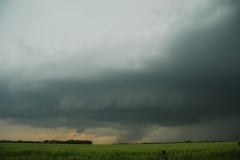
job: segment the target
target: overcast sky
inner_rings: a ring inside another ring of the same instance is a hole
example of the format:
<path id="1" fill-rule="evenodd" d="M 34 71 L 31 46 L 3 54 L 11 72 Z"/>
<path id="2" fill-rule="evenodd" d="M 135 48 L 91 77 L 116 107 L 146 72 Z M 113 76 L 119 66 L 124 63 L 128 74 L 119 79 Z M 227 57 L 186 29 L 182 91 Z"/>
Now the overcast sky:
<path id="1" fill-rule="evenodd" d="M 0 0 L 0 139 L 42 140 L 47 139 L 89 139 L 96 143 L 141 142 L 158 142 L 196 140 L 240 140 L 240 53 L 240 4 L 238 0 L 203 0 L 199 1 L 191 0 L 101 0 L 40 0 Z"/>

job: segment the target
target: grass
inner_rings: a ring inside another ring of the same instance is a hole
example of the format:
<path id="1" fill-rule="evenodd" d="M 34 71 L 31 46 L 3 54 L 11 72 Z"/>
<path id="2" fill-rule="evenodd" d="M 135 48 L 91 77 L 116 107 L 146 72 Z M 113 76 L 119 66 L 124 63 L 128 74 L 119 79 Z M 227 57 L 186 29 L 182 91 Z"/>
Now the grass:
<path id="1" fill-rule="evenodd" d="M 39 144 L 9 143 L 0 143 L 0 159 L 3 160 L 173 160 L 200 160 L 204 159 L 209 160 L 240 160 L 240 147 L 237 142 L 215 142 L 213 143 L 186 143 L 164 144 L 135 144 L 113 145 L 85 145 L 63 144 Z M 162 152 L 165 151 L 165 154 Z"/>

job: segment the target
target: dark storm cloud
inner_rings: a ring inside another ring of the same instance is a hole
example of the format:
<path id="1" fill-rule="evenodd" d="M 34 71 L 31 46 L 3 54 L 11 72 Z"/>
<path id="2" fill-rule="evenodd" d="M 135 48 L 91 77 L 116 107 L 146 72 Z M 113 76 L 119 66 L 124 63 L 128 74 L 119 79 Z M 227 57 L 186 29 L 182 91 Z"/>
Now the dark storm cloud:
<path id="1" fill-rule="evenodd" d="M 78 128 L 80 132 L 86 129 L 101 126 L 115 126 L 112 124 L 118 124 L 124 126 L 129 132 L 123 134 L 124 140 L 143 137 L 144 129 L 148 125 L 173 126 L 191 125 L 196 124 L 207 123 L 208 121 L 231 120 L 239 121 L 240 109 L 239 107 L 240 103 L 240 54 L 240 21 L 239 2 L 235 1 L 228 1 L 214 11 L 217 20 L 208 25 L 191 26 L 171 37 L 168 45 L 164 51 L 167 56 L 166 60 L 162 62 L 161 57 L 157 56 L 146 63 L 147 67 L 136 71 L 108 70 L 101 74 L 100 78 L 94 78 L 90 80 L 84 80 L 76 78 L 59 78 L 48 80 L 42 80 L 35 82 L 28 81 L 13 85 L 10 80 L 0 79 L 0 117 L 16 119 L 20 123 L 49 127 L 68 126 Z M 232 7 L 235 11 L 225 14 L 223 5 L 227 5 L 228 9 Z M 138 126 L 139 124 L 143 126 L 141 135 Z"/>

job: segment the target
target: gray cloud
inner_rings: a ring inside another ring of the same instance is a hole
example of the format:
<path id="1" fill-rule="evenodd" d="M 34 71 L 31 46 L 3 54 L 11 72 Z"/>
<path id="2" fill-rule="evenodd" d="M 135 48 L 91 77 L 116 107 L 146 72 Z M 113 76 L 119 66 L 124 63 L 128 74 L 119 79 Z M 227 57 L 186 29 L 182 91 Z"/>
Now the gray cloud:
<path id="1" fill-rule="evenodd" d="M 108 59 L 110 52 L 117 52 L 119 56 L 121 51 L 128 53 L 131 48 L 121 49 L 126 44 L 111 47 L 107 49 L 104 47 L 99 50 L 86 50 L 92 57 L 96 56 L 93 52 L 100 53 L 103 57 L 97 55 L 92 67 L 87 61 L 89 57 L 83 60 L 81 55 L 74 55 L 54 60 L 46 61 L 46 65 L 40 61 L 40 67 L 36 66 L 30 62 L 30 68 L 25 68 L 28 64 L 19 65 L 25 67 L 18 69 L 9 68 L 1 73 L 0 84 L 0 119 L 13 119 L 18 123 L 44 127 L 56 127 L 65 126 L 77 128 L 80 133 L 92 128 L 105 127 L 114 129 L 113 134 L 120 133 L 119 141 L 136 141 L 151 135 L 155 132 L 153 126 L 176 128 L 180 132 L 184 126 L 198 126 L 209 129 L 205 132 L 210 134 L 211 130 L 216 130 L 209 137 L 213 139 L 219 128 L 212 128 L 205 125 L 212 122 L 232 125 L 231 130 L 223 135 L 226 139 L 239 139 L 240 132 L 234 128 L 239 120 L 240 111 L 239 107 L 240 103 L 239 85 L 240 77 L 239 73 L 240 48 L 238 44 L 240 41 L 239 3 L 235 1 L 227 1 L 221 2 L 213 1 L 206 10 L 200 11 L 194 17 L 190 16 L 183 20 L 183 24 L 178 21 L 179 28 L 172 30 L 162 46 L 162 38 L 154 38 L 143 45 L 143 55 L 149 53 L 154 54 L 137 61 L 141 66 L 132 69 L 128 67 L 114 67 L 116 59 Z M 38 63 L 38 55 L 31 55 L 35 50 L 24 46 L 23 52 L 31 54 L 30 58 L 26 62 L 32 60 Z M 104 59 L 114 62 L 101 68 L 98 61 L 99 57 L 104 63 Z M 92 71 L 91 76 L 82 79 L 82 75 L 87 75 Z M 188 127 L 186 131 L 192 130 L 198 127 Z M 179 133 L 179 139 L 187 138 Z M 39 49 L 39 53 L 43 54 L 44 50 Z M 148 45 L 154 40 L 154 45 Z M 121 54 L 125 57 L 129 58 L 126 54 Z M 189 134 L 189 138 L 195 137 Z M 104 53 L 105 49 L 109 54 Z M 104 132 L 98 134 L 108 134 Z"/>

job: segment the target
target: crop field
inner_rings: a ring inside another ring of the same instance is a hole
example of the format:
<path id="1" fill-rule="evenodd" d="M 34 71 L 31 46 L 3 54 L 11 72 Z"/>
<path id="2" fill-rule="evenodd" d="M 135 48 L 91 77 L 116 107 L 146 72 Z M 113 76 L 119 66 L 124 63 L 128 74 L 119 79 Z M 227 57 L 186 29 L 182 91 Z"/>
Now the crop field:
<path id="1" fill-rule="evenodd" d="M 129 144 L 107 145 L 89 145 L 67 144 L 59 144 L 25 143 L 0 143 L 0 160 L 173 160 L 216 160 L 240 160 L 240 147 L 237 142 L 213 142 L 209 143 L 183 143 L 161 144 Z"/>

